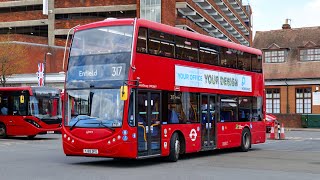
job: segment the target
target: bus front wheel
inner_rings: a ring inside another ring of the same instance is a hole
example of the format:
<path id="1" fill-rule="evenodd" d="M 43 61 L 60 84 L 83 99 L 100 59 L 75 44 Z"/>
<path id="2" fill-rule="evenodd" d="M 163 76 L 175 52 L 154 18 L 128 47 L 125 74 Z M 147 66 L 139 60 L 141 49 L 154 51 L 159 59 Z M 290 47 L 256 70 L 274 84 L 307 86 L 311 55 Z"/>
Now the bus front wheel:
<path id="1" fill-rule="evenodd" d="M 6 138 L 7 137 L 6 130 L 6 126 L 4 124 L 0 123 L 0 138 Z"/>
<path id="2" fill-rule="evenodd" d="M 247 152 L 251 147 L 251 134 L 248 128 L 244 128 L 242 132 L 241 141 L 241 145 L 240 150 L 243 152 Z"/>
<path id="3" fill-rule="evenodd" d="M 172 162 L 176 162 L 179 159 L 180 149 L 181 146 L 179 138 L 178 133 L 174 133 L 171 138 L 170 143 L 170 153 L 168 159 L 168 160 Z"/>

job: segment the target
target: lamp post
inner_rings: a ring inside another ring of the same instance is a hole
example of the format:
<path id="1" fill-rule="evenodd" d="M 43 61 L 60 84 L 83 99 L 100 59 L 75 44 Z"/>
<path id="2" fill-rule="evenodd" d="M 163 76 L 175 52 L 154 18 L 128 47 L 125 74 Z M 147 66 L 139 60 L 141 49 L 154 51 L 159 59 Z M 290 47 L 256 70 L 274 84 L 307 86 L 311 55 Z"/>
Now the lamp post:
<path id="1" fill-rule="evenodd" d="M 44 86 L 46 86 L 46 59 L 47 55 L 53 55 L 49 52 L 47 52 L 44 57 L 44 75 L 43 79 L 44 77 L 43 82 Z"/>

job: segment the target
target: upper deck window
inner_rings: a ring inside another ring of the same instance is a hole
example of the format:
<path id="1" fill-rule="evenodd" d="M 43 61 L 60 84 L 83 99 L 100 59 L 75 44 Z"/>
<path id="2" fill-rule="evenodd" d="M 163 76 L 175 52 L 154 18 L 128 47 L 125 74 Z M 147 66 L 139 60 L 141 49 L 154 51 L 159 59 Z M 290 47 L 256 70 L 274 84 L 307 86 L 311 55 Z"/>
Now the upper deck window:
<path id="1" fill-rule="evenodd" d="M 303 61 L 319 61 L 320 59 L 320 48 L 313 48 L 311 49 L 302 49 L 298 52 L 300 52 L 300 60 Z"/>
<path id="2" fill-rule="evenodd" d="M 286 51 L 284 50 L 274 50 L 272 51 L 268 51 L 264 52 L 264 56 L 266 64 L 267 63 L 280 63 L 285 62 L 286 56 Z"/>
<path id="3" fill-rule="evenodd" d="M 262 73 L 262 57 L 258 55 L 251 55 L 252 69 L 253 73 L 254 72 Z"/>
<path id="4" fill-rule="evenodd" d="M 147 29 L 145 28 L 140 28 L 138 33 L 137 48 L 137 52 L 147 53 Z"/>
<path id="5" fill-rule="evenodd" d="M 220 50 L 218 46 L 213 45 L 205 43 L 200 43 L 200 52 L 199 50 L 200 58 L 200 62 L 202 63 L 214 65 L 219 65 L 219 52 Z"/>
<path id="6" fill-rule="evenodd" d="M 149 29 L 148 52 L 149 51 L 150 54 L 163 56 L 170 57 L 174 57 L 174 36 L 170 34 L 164 33 L 162 32 Z"/>
<path id="7" fill-rule="evenodd" d="M 261 56 L 245 52 L 235 49 L 223 47 L 208 43 L 200 42 L 196 40 L 155 30 L 146 28 L 140 27 L 138 32 L 137 45 L 136 51 L 140 53 L 147 53 L 153 55 L 161 56 L 194 62 L 220 66 L 248 71 L 257 72 L 262 73 L 262 61 Z"/>
<path id="8" fill-rule="evenodd" d="M 109 27 L 100 27 L 89 29 L 83 30 L 75 33 L 73 40 L 71 49 L 70 56 L 80 56 L 96 54 L 106 54 L 113 53 L 130 52 L 132 43 L 133 26 L 111 26 Z"/>
<path id="9" fill-rule="evenodd" d="M 243 54 L 239 54 L 238 57 L 237 68 L 241 70 L 251 71 L 251 55 L 248 53 L 241 53 Z"/>
<path id="10" fill-rule="evenodd" d="M 71 88 L 105 87 L 110 87 L 119 86 L 122 82 L 122 80 L 126 79 L 130 62 L 131 56 L 133 26 L 110 26 L 108 27 L 98 27 L 96 28 L 83 30 L 75 33 L 72 44 L 69 61 L 68 62 L 68 68 L 66 80 L 66 87 Z"/>
<path id="11" fill-rule="evenodd" d="M 195 62 L 198 62 L 198 41 L 197 41 L 190 39 L 182 37 L 176 36 L 175 43 L 176 41 L 176 58 L 181 59 L 187 60 Z"/>
<path id="12" fill-rule="evenodd" d="M 236 50 L 230 49 L 223 47 L 221 53 L 221 60 L 220 62 L 221 66 L 222 66 L 230 68 L 237 68 L 237 52 L 235 51 Z"/>

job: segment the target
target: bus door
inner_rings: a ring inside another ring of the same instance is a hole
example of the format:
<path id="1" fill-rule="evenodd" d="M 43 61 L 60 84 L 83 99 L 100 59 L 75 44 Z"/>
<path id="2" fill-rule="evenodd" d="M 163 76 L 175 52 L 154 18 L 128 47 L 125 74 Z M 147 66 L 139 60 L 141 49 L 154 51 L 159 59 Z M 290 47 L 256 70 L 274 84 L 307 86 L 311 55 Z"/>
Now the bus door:
<path id="1" fill-rule="evenodd" d="M 217 113 L 216 108 L 217 96 L 215 95 L 210 95 L 202 94 L 201 97 L 201 124 L 202 144 L 202 149 L 210 149 L 215 148 L 216 133 L 215 132 L 216 127 L 215 127 L 217 119 Z"/>
<path id="2" fill-rule="evenodd" d="M 160 109 L 161 105 L 160 92 L 154 91 L 138 91 L 136 101 L 136 108 L 137 110 L 136 117 L 138 128 L 138 157 L 153 155 L 160 155 L 161 151 L 160 142 L 161 138 L 160 134 L 161 130 L 160 123 Z"/>

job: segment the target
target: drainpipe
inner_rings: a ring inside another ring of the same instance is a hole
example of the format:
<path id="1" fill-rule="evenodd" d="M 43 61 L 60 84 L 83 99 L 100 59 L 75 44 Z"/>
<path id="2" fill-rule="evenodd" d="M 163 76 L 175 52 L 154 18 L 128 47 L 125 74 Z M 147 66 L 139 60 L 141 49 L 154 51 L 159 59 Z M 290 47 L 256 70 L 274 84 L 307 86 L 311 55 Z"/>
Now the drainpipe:
<path id="1" fill-rule="evenodd" d="M 289 91 L 288 86 L 289 86 L 287 82 L 287 79 L 285 79 L 287 94 L 287 98 L 286 102 L 287 100 L 286 105 L 286 110 L 287 114 L 291 113 L 288 111 L 290 111 L 289 106 Z"/>

